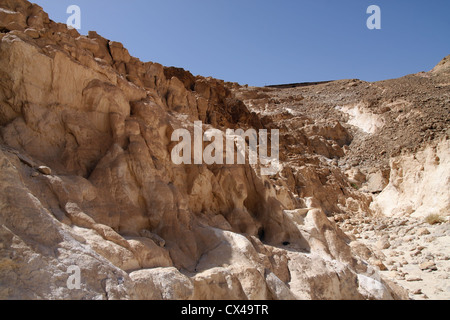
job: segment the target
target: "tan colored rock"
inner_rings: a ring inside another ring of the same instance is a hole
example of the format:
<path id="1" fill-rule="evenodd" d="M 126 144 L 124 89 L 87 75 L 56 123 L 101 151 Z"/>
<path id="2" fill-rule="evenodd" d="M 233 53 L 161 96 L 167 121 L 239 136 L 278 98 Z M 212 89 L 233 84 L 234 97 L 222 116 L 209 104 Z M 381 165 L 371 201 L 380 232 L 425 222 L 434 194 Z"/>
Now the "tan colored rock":
<path id="1" fill-rule="evenodd" d="M 366 181 L 366 177 L 360 170 L 356 168 L 353 168 L 345 172 L 346 176 L 347 175 L 349 182 L 353 184 L 354 186 L 361 187 L 362 184 Z"/>
<path id="2" fill-rule="evenodd" d="M 266 275 L 266 282 L 269 290 L 273 298 L 279 300 L 296 300 L 294 295 L 286 284 L 277 277 L 274 273 L 271 272 Z"/>
<path id="3" fill-rule="evenodd" d="M 94 230 L 101 236 L 106 240 L 116 243 L 118 245 L 128 249 L 132 249 L 128 241 L 111 228 L 105 225 L 99 224 L 95 224 L 91 226 L 93 230 Z"/>
<path id="4" fill-rule="evenodd" d="M 121 43 L 113 41 L 109 41 L 109 46 L 113 60 L 117 63 L 121 63 L 122 62 L 126 63 L 130 62 L 131 58 L 129 54 L 127 49 L 123 47 Z"/>
<path id="5" fill-rule="evenodd" d="M 148 272 L 150 270 L 141 270 L 130 273 L 130 277 L 133 281 L 137 298 L 137 299 L 142 300 L 162 300 L 162 294 L 161 290 L 158 290 L 157 286 L 154 284 L 152 275 L 149 275 Z"/>
<path id="6" fill-rule="evenodd" d="M 10 30 L 19 30 L 23 31 L 26 27 L 27 26 L 26 21 L 26 17 L 22 14 L 19 12 L 9 10 L 4 8 L 0 8 L 0 28 L 4 28 Z"/>
<path id="7" fill-rule="evenodd" d="M 67 215 L 74 224 L 78 226 L 90 229 L 93 229 L 96 224 L 95 220 L 93 219 L 82 211 L 77 204 L 69 202 L 65 205 L 65 211 Z"/>
<path id="8" fill-rule="evenodd" d="M 383 237 L 379 240 L 378 240 L 376 245 L 380 250 L 384 250 L 390 248 L 391 244 L 390 245 L 389 238 L 387 237 Z"/>
<path id="9" fill-rule="evenodd" d="M 148 230 L 142 229 L 139 233 L 141 237 L 146 237 L 150 239 L 156 244 L 161 247 L 164 247 L 165 245 L 165 240 L 163 239 L 159 236 L 153 233 Z"/>
<path id="10" fill-rule="evenodd" d="M 193 300 L 246 300 L 247 297 L 238 278 L 229 270 L 226 268 L 211 268 L 194 276 L 192 280 L 194 285 L 194 293 Z"/>
<path id="11" fill-rule="evenodd" d="M 131 299 L 135 297 L 132 281 L 124 271 L 114 266 L 91 247 L 86 245 L 86 241 L 77 230 L 66 227 L 53 217 L 51 212 L 44 207 L 45 201 L 41 202 L 27 185 L 29 181 L 21 175 L 21 162 L 15 157 L 0 150 L 0 161 L 2 168 L 0 176 L 0 203 L 2 204 L 0 234 L 2 246 L 0 253 L 0 279 L 2 286 L 1 299 Z M 67 273 L 70 266 L 78 266 L 83 280 L 80 290 L 70 290 L 67 286 L 67 281 L 71 273 Z M 102 283 L 102 279 L 108 279 L 106 283 Z"/>
<path id="12" fill-rule="evenodd" d="M 374 299 L 381 300 L 394 300 L 386 285 L 379 281 L 375 279 L 368 277 L 364 275 L 358 275 L 358 279 L 360 290 L 364 295 L 369 295 L 374 297 Z"/>
<path id="13" fill-rule="evenodd" d="M 92 230 L 86 229 L 82 229 L 75 227 L 74 229 L 76 233 L 84 238 L 86 242 L 94 251 L 102 256 L 112 263 L 115 266 L 125 271 L 131 271 L 136 270 L 141 268 L 137 255 L 132 252 L 129 248 L 122 246 L 111 241 L 106 240 L 101 236 Z"/>
<path id="14" fill-rule="evenodd" d="M 172 267 L 173 263 L 170 257 L 169 252 L 158 246 L 151 240 L 147 238 L 133 238 L 127 237 L 127 240 L 132 251 L 135 255 L 139 261 L 141 268 L 148 269 L 146 268 L 168 267 Z"/>
<path id="15" fill-rule="evenodd" d="M 41 166 L 37 168 L 40 173 L 41 171 L 41 173 L 46 175 L 50 175 L 52 174 L 52 170 L 48 167 L 44 166 Z"/>
<path id="16" fill-rule="evenodd" d="M 363 191 L 367 191 L 373 193 L 375 193 L 382 192 L 385 187 L 387 186 L 388 182 L 388 181 L 385 177 L 385 176 L 381 170 L 378 170 L 378 171 L 371 173 L 368 174 L 366 183 L 364 183 L 362 190 Z"/>
<path id="17" fill-rule="evenodd" d="M 192 299 L 194 291 L 194 287 L 190 279 L 183 275 L 177 270 L 177 269 L 173 268 L 160 268 L 139 270 L 131 273 L 130 276 L 136 284 L 136 292 L 138 296 L 138 299 L 147 300 L 187 300 Z"/>
<path id="18" fill-rule="evenodd" d="M 437 269 L 435 262 L 431 261 L 426 261 L 428 262 L 421 263 L 419 266 L 420 269 L 423 270 L 427 270 L 436 271 Z"/>

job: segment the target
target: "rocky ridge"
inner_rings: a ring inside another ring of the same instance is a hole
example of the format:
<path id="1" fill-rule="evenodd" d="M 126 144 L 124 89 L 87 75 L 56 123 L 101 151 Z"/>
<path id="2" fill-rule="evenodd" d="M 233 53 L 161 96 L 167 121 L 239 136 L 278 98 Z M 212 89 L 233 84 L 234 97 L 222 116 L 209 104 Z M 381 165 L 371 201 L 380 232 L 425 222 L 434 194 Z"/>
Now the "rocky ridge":
<path id="1" fill-rule="evenodd" d="M 120 43 L 108 40 L 93 32 L 85 36 L 51 20 L 41 8 L 24 0 L 0 0 L 0 181 L 0 299 L 407 299 L 408 293 L 392 281 L 396 277 L 379 270 L 385 263 L 383 256 L 367 239 L 343 232 L 353 219 L 371 219 L 380 212 L 373 208 L 374 196 L 384 190 L 390 181 L 404 182 L 390 178 L 391 170 L 375 166 L 374 185 L 368 184 L 371 176 L 364 165 L 346 166 L 361 155 L 365 140 L 360 140 L 341 106 L 327 106 L 340 99 L 329 92 L 317 95 L 328 102 L 324 105 L 311 90 L 290 92 L 278 89 L 254 88 L 193 75 L 183 70 L 133 58 Z M 260 165 L 175 165 L 170 159 L 172 132 L 181 127 L 193 132 L 193 121 L 202 121 L 205 128 L 281 129 L 281 173 L 268 177 L 259 175 Z M 436 95 L 444 107 L 431 109 L 441 114 L 448 108 L 448 87 L 445 62 L 421 78 L 440 83 Z M 423 142 L 442 140 L 448 125 L 448 114 L 443 113 L 438 124 L 427 129 Z M 81 289 L 71 290 L 67 285 L 69 267 L 75 265 L 81 269 Z M 346 87 L 344 97 L 352 97 L 355 80 L 313 86 L 316 92 L 321 86 Z M 381 123 L 369 116 L 368 137 Z M 385 154 L 384 167 L 397 154 L 389 149 Z M 307 114 L 299 106 L 305 106 L 315 111 Z M 430 262 L 424 270 L 434 269 Z M 439 214 L 447 214 L 445 205 Z"/>

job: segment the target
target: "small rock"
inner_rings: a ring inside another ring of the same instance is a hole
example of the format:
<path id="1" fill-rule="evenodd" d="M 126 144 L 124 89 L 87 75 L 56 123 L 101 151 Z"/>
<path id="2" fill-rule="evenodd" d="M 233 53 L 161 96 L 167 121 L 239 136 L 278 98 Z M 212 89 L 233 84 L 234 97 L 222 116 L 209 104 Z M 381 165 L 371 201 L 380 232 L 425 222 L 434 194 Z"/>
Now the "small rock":
<path id="1" fill-rule="evenodd" d="M 391 245 L 388 239 L 384 237 L 385 238 L 380 239 L 377 243 L 377 247 L 382 250 L 390 248 Z"/>
<path id="2" fill-rule="evenodd" d="M 36 30 L 32 28 L 29 28 L 25 30 L 24 33 L 34 39 L 38 39 L 40 36 L 39 32 Z"/>
<path id="3" fill-rule="evenodd" d="M 379 268 L 380 271 L 385 271 L 389 269 L 386 266 L 381 260 L 372 258 L 372 259 L 369 260 L 369 263 L 374 266 Z"/>
<path id="4" fill-rule="evenodd" d="M 394 265 L 395 263 L 395 261 L 391 259 L 388 259 L 386 262 L 387 265 Z"/>
<path id="5" fill-rule="evenodd" d="M 380 231 L 386 229 L 388 226 L 386 224 L 382 224 L 375 227 L 376 232 L 377 231 Z"/>
<path id="6" fill-rule="evenodd" d="M 412 236 L 405 236 L 403 239 L 404 242 L 409 242 L 413 240 L 415 238 Z"/>
<path id="7" fill-rule="evenodd" d="M 31 174 L 31 177 L 38 177 L 39 175 L 39 173 L 35 171 Z"/>
<path id="8" fill-rule="evenodd" d="M 393 250 L 389 253 L 390 255 L 391 256 L 398 257 L 400 255 L 398 251 Z"/>
<path id="9" fill-rule="evenodd" d="M 419 266 L 420 269 L 424 271 L 425 270 L 436 271 L 437 269 L 437 268 L 436 264 L 432 261 L 426 261 L 428 262 L 421 263 Z"/>
<path id="10" fill-rule="evenodd" d="M 41 166 L 39 167 L 38 168 L 39 172 L 40 172 L 45 175 L 51 175 L 52 171 L 49 167 L 45 166 Z"/>
<path id="11" fill-rule="evenodd" d="M 411 282 L 423 281 L 423 279 L 419 277 L 415 276 L 408 276 L 404 279 L 406 279 L 406 281 Z"/>
<path id="12" fill-rule="evenodd" d="M 417 256 L 421 254 L 421 251 L 419 250 L 414 251 L 416 252 L 411 253 L 411 256 Z"/>
<path id="13" fill-rule="evenodd" d="M 418 288 L 420 289 L 417 289 L 412 292 L 414 295 L 418 295 L 422 294 L 422 289 Z"/>
<path id="14" fill-rule="evenodd" d="M 405 275 L 401 273 L 400 273 L 396 275 L 395 279 L 400 280 L 405 280 Z"/>
<path id="15" fill-rule="evenodd" d="M 419 236 L 429 235 L 430 233 L 430 231 L 426 228 L 421 228 L 417 230 L 416 234 Z"/>

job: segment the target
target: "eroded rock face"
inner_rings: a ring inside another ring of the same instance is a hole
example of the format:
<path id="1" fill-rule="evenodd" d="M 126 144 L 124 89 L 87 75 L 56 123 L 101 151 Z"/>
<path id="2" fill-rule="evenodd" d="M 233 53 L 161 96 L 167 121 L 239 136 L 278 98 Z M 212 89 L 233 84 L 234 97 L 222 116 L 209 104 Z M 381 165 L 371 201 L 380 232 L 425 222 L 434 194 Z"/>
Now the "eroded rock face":
<path id="1" fill-rule="evenodd" d="M 167 68 L 152 62 L 144 63 L 131 56 L 120 43 L 107 40 L 94 32 L 84 36 L 50 20 L 40 7 L 25 1 L 0 1 L 0 167 L 0 240 L 0 298 L 47 299 L 391 299 L 400 297 L 351 246 L 352 240 L 339 229 L 330 215 L 346 211 L 357 212 L 368 210 L 372 198 L 356 191 L 340 168 L 329 161 L 344 156 L 344 148 L 353 140 L 350 132 L 337 121 L 314 121 L 306 117 L 277 114 L 268 117 L 249 110 L 232 85 L 216 79 L 196 77 L 181 69 Z M 219 129 L 280 128 L 282 134 L 281 173 L 270 177 L 261 176 L 257 165 L 175 165 L 171 160 L 172 132 L 180 127 L 193 131 L 193 121 L 202 121 L 206 127 Z M 67 284 L 70 266 L 77 266 L 81 273 L 81 289 L 70 290 Z"/>
<path id="2" fill-rule="evenodd" d="M 450 202 L 448 186 L 450 179 L 449 173 L 450 159 L 450 144 L 449 140 L 441 140 L 420 151 L 413 155 L 409 154 L 401 155 L 391 160 L 391 166 L 390 183 L 381 193 L 376 199 L 372 205 L 373 209 L 380 211 L 389 216 L 400 216 L 412 214 L 413 217 L 417 217 L 424 218 L 428 215 L 434 214 L 444 216 L 450 212 Z"/>

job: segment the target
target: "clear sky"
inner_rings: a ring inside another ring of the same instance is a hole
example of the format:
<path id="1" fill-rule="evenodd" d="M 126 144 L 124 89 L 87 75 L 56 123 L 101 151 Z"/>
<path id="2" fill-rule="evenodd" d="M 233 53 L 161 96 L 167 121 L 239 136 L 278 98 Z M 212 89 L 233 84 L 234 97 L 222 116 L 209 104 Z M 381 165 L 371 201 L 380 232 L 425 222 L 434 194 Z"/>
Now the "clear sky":
<path id="1" fill-rule="evenodd" d="M 450 53 L 450 0 L 239 0 L 31 0 L 44 8 L 52 20 L 66 23 L 69 16 L 66 12 L 69 5 L 78 5 L 81 10 L 81 35 L 93 29 L 106 38 L 122 42 L 132 55 L 143 61 L 154 61 L 164 65 L 181 67 L 190 71 L 195 75 L 212 76 L 223 80 L 258 86 L 273 84 L 357 78 L 368 82 L 400 77 L 409 74 L 432 69 L 441 59 Z M 365 12 L 370 5 L 378 5 L 381 9 L 381 30 L 369 30 L 365 24 L 370 15 Z"/>

